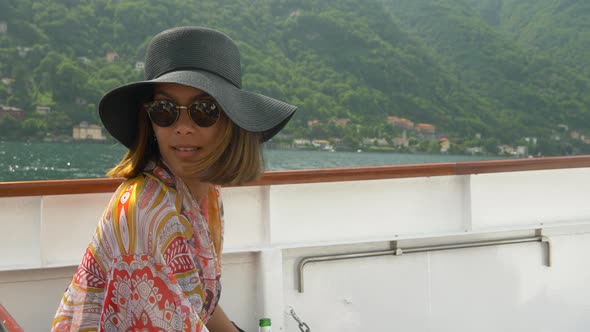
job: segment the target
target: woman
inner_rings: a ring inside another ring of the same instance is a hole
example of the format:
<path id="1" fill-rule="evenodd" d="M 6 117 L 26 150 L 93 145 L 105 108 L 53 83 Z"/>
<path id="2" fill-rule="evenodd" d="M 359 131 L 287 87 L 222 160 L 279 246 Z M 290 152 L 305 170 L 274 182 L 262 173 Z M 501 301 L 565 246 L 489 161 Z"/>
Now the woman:
<path id="1" fill-rule="evenodd" d="M 240 55 L 236 44 L 224 33 L 201 27 L 183 27 L 167 30 L 154 37 L 147 49 L 144 81 L 125 85 L 105 94 L 99 105 L 99 112 L 105 128 L 130 150 L 107 175 L 127 179 L 114 194 L 96 230 L 95 234 L 71 283 L 64 295 L 53 323 L 53 331 L 89 330 L 124 331 L 238 331 L 218 305 L 221 289 L 221 253 L 223 234 L 223 210 L 219 194 L 219 184 L 238 184 L 256 179 L 262 170 L 261 143 L 271 138 L 287 123 L 297 109 L 292 105 L 241 89 Z"/>

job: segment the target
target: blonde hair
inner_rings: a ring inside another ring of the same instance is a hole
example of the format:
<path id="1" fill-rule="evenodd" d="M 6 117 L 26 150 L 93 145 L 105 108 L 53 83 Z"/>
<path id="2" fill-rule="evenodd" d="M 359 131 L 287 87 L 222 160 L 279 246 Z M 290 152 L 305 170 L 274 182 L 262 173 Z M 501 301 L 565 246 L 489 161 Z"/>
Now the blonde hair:
<path id="1" fill-rule="evenodd" d="M 199 181 L 221 185 L 237 185 L 256 180 L 263 171 L 262 143 L 260 134 L 244 130 L 238 126 L 223 114 L 219 121 L 222 121 L 221 136 L 212 152 L 195 164 L 191 172 L 199 177 Z M 151 124 L 146 112 L 142 110 L 138 115 L 137 133 L 134 143 L 119 163 L 106 173 L 108 177 L 115 177 L 132 178 L 140 174 L 149 161 L 159 161 L 160 155 Z"/>

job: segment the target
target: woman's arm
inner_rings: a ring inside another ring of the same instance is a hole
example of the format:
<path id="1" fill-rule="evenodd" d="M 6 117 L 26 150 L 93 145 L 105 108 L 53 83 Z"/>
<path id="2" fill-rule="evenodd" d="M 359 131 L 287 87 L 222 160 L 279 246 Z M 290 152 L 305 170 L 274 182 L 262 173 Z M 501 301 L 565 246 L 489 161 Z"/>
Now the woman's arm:
<path id="1" fill-rule="evenodd" d="M 239 332 L 239 331 L 226 315 L 222 309 L 221 306 L 217 306 L 213 314 L 209 320 L 206 325 L 208 329 L 212 332 Z"/>

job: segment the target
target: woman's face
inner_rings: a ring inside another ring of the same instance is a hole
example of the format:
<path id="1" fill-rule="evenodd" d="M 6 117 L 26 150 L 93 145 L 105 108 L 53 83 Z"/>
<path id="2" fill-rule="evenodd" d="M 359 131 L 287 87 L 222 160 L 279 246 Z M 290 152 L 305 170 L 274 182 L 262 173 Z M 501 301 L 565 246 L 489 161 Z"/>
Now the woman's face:
<path id="1" fill-rule="evenodd" d="M 176 175 L 182 178 L 189 178 L 193 176 L 191 172 L 196 162 L 211 152 L 216 147 L 216 143 L 221 137 L 223 130 L 225 117 L 222 115 L 218 121 L 213 125 L 209 127 L 200 127 L 190 118 L 186 109 L 181 109 L 179 117 L 170 127 L 161 127 L 152 122 L 152 127 L 156 137 L 161 157 L 168 165 Z M 198 89 L 182 85 L 169 83 L 161 83 L 156 86 L 154 93 L 154 100 L 163 100 L 170 101 L 180 106 L 189 106 L 197 100 L 213 100 L 210 96 L 204 92 Z"/>

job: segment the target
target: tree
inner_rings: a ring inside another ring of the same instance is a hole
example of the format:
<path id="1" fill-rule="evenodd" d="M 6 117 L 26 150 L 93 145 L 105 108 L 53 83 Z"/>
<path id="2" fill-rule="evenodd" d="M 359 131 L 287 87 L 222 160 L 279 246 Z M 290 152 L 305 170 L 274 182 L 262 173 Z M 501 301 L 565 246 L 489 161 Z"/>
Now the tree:
<path id="1" fill-rule="evenodd" d="M 22 126 L 20 122 L 12 116 L 8 114 L 0 117 L 0 136 L 2 139 L 13 138 L 18 137 L 21 133 Z"/>
<path id="2" fill-rule="evenodd" d="M 42 120 L 38 118 L 29 118 L 25 120 L 24 120 L 22 124 L 22 133 L 27 136 L 32 137 L 34 136 L 41 137 L 45 134 L 47 127 L 46 123 Z"/>
<path id="3" fill-rule="evenodd" d="M 56 110 L 51 113 L 46 119 L 46 124 L 48 132 L 54 135 L 63 135 L 70 136 L 72 132 L 73 125 L 74 123 L 68 115 L 62 111 Z"/>
<path id="4" fill-rule="evenodd" d="M 57 66 L 57 71 L 55 75 L 56 80 L 54 83 L 54 98 L 60 102 L 71 103 L 75 101 L 78 97 L 82 97 L 85 93 L 85 87 L 88 80 L 88 75 L 76 63 L 69 59 L 66 59 Z"/>

